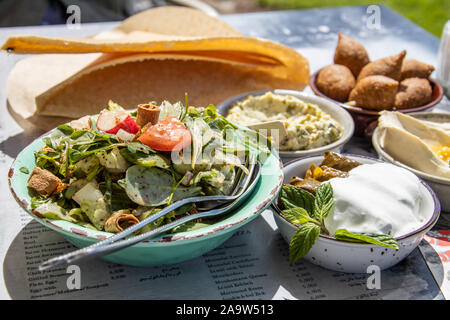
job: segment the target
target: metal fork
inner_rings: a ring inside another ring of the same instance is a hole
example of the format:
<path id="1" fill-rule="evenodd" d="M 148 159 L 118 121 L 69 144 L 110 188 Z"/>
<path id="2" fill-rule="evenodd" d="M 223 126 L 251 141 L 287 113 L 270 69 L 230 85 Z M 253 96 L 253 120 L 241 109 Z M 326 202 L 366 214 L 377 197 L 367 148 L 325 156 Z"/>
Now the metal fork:
<path id="1" fill-rule="evenodd" d="M 230 195 L 225 196 L 221 195 L 211 196 L 193 197 L 180 200 L 170 205 L 158 212 L 146 218 L 140 222 L 112 236 L 86 247 L 48 260 L 39 265 L 39 270 L 42 271 L 64 263 L 68 264 L 84 258 L 102 256 L 106 254 L 114 252 L 159 234 L 191 220 L 212 216 L 219 215 L 229 211 L 238 202 L 239 198 L 249 193 L 259 178 L 261 173 L 260 165 L 255 156 L 253 156 L 248 159 L 249 165 L 249 173 L 246 175 L 241 173 L 239 179 Z M 211 201 L 220 206 L 219 208 L 212 210 L 206 206 L 205 211 L 183 217 L 163 226 L 148 232 L 123 240 L 121 240 L 127 236 L 137 231 L 146 225 L 156 220 L 170 212 L 188 203 L 204 202 L 205 201 Z M 232 204 L 223 205 L 230 202 L 232 200 Z"/>

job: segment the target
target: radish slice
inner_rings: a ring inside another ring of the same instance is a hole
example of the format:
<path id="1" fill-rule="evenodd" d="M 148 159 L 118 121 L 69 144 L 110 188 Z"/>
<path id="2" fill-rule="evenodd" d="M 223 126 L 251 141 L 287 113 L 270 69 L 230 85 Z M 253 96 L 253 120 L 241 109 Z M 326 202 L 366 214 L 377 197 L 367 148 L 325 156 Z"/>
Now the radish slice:
<path id="1" fill-rule="evenodd" d="M 137 133 L 140 129 L 134 120 L 129 114 L 120 112 L 121 113 L 104 110 L 99 114 L 97 121 L 97 128 L 102 131 L 112 134 L 116 134 L 121 129 L 129 133 L 133 134 Z"/>

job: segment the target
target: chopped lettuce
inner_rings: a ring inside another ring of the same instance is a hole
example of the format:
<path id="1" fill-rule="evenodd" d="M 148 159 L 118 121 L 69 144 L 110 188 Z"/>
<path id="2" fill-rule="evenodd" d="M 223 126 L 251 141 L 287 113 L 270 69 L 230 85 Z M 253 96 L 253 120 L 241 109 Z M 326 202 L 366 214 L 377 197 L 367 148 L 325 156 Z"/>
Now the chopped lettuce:
<path id="1" fill-rule="evenodd" d="M 106 204 L 104 197 L 97 184 L 95 180 L 89 182 L 73 195 L 72 198 L 79 205 L 81 209 L 89 218 L 93 225 L 101 230 L 110 214 L 107 209 Z"/>
<path id="2" fill-rule="evenodd" d="M 47 218 L 61 220 L 65 220 L 71 222 L 76 222 L 76 219 L 75 219 L 71 216 L 65 210 L 55 203 L 53 202 L 46 202 L 35 209 L 36 212 Z"/>
<path id="3" fill-rule="evenodd" d="M 120 150 L 122 157 L 132 163 L 145 167 L 156 167 L 166 169 L 170 168 L 170 161 L 164 156 L 156 153 L 148 154 L 144 152 L 136 150 L 135 152 L 130 151 L 127 147 Z"/>
<path id="4" fill-rule="evenodd" d="M 109 152 L 103 150 L 97 153 L 96 152 L 96 156 L 99 160 L 100 164 L 105 167 L 108 172 L 116 174 L 125 172 L 130 165 L 126 159 L 122 155 L 118 148 L 114 148 Z"/>

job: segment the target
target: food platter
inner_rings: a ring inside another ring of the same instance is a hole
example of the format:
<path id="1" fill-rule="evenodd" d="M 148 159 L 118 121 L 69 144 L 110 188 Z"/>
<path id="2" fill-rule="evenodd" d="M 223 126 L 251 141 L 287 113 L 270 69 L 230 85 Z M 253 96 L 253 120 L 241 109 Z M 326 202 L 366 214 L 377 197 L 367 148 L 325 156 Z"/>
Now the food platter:
<path id="1" fill-rule="evenodd" d="M 261 164 L 263 173 L 250 197 L 241 199 L 239 208 L 218 221 L 194 230 L 161 235 L 105 257 L 107 261 L 136 266 L 152 266 L 172 264 L 195 258 L 217 247 L 232 236 L 235 231 L 254 219 L 275 200 L 286 181 L 282 168 L 289 168 L 291 160 L 300 161 L 319 156 L 327 151 L 340 152 L 353 136 L 370 135 L 380 114 L 379 110 L 361 107 L 332 99 L 317 88 L 317 78 L 323 68 L 310 76 L 308 61 L 298 52 L 286 46 L 257 38 L 244 37 L 236 31 L 225 26 L 209 33 L 206 27 L 200 27 L 199 34 L 185 34 L 178 29 L 169 35 L 160 30 L 156 35 L 147 31 L 149 27 L 132 21 L 145 21 L 142 16 L 123 23 L 119 27 L 89 38 L 75 39 L 20 36 L 11 37 L 4 46 L 17 53 L 37 53 L 41 54 L 20 61 L 10 74 L 7 93 L 10 112 L 18 119 L 24 120 L 43 129 L 54 128 L 57 123 L 82 116 L 96 119 L 99 132 L 116 135 L 121 142 L 136 133 L 120 119 L 122 125 L 117 132 L 112 119 L 105 119 L 99 106 L 104 106 L 106 97 L 111 94 L 129 109 L 134 108 L 140 103 L 152 106 L 163 105 L 165 97 L 173 103 L 181 103 L 184 94 L 186 110 L 191 104 L 203 110 L 214 107 L 210 104 L 218 104 L 218 112 L 226 118 L 233 107 L 253 97 L 279 96 L 291 103 L 286 109 L 292 109 L 295 117 L 301 114 L 298 104 L 307 109 L 313 105 L 319 108 L 301 120 L 305 122 L 317 114 L 330 116 L 327 126 L 338 132 L 334 140 L 325 142 L 321 146 L 273 150 Z M 11 192 L 21 207 L 40 223 L 62 235 L 77 247 L 87 246 L 121 231 L 117 226 L 114 232 L 75 223 L 36 213 L 29 188 L 37 157 L 45 144 L 41 139 L 51 136 L 57 129 L 53 129 L 26 147 L 17 157 L 10 168 L 8 180 Z M 390 249 L 389 254 L 396 258 L 389 261 L 375 260 L 385 269 L 402 260 L 414 249 L 427 231 L 436 223 L 440 210 L 439 202 L 429 186 L 421 181 L 420 192 L 426 199 L 424 207 L 429 214 L 428 219 L 420 228 L 396 239 L 408 250 Z M 361 261 L 349 259 L 343 267 L 336 267 L 336 256 L 342 255 L 338 248 L 332 249 L 334 257 L 324 256 L 319 264 L 327 268 L 347 272 L 363 272 L 368 265 L 367 250 L 371 250 L 382 256 L 385 249 L 360 244 L 346 245 L 352 249 L 362 248 Z M 443 90 L 438 82 L 429 77 L 432 93 L 431 100 L 424 105 L 401 109 L 402 114 L 430 110 L 443 98 Z M 275 214 L 275 220 L 284 238 L 289 241 L 298 228 Z M 147 134 L 144 144 L 154 143 L 161 119 L 144 129 L 138 139 Z M 292 139 L 299 144 L 316 134 L 314 126 L 309 123 L 295 133 L 310 131 L 304 135 L 298 134 Z M 142 179 L 121 178 L 114 181 L 119 185 L 119 180 L 146 182 L 146 190 L 158 189 L 160 184 L 142 173 Z M 287 129 L 294 127 L 280 110 L 275 116 L 275 121 L 283 120 Z M 55 78 L 51 74 L 72 60 L 76 62 Z M 150 70 L 152 74 L 161 74 L 160 81 L 153 83 L 146 78 Z M 245 124 L 232 122 L 216 124 L 243 129 Z M 301 92 L 308 82 L 316 97 Z M 52 68 L 38 69 L 50 62 L 57 57 Z M 36 67 L 40 78 L 27 76 Z M 179 147 L 182 154 L 190 142 Z M 331 244 L 337 240 L 322 236 Z M 192 133 L 200 127 L 193 126 L 188 129 Z M 324 246 L 318 251 L 327 251 L 330 247 Z M 313 261 L 319 255 L 305 257 Z M 161 147 L 157 143 L 150 146 L 156 149 Z M 175 118 L 181 121 L 181 112 Z M 363 162 L 372 162 L 365 159 L 359 159 Z M 344 255 L 350 258 L 353 252 Z M 80 203 L 80 210 L 86 214 Z M 135 176 L 144 172 L 138 171 Z"/>

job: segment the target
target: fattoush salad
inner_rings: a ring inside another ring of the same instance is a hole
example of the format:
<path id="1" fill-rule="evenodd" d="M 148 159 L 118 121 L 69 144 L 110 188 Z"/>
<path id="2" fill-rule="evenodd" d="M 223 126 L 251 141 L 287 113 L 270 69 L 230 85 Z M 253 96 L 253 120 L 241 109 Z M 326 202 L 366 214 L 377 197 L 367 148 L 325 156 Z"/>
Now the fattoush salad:
<path id="1" fill-rule="evenodd" d="M 117 233 L 159 211 L 166 206 L 179 200 L 199 195 L 227 195 L 234 185 L 238 168 L 248 175 L 245 159 L 249 152 L 270 153 L 267 140 L 254 131 L 236 125 L 219 115 L 213 105 L 202 108 L 189 107 L 186 97 L 185 104 L 165 101 L 158 105 L 154 102 L 140 105 L 132 113 L 110 100 L 107 107 L 97 115 L 89 115 L 58 127 L 42 138 L 45 145 L 35 153 L 35 166 L 28 179 L 28 187 L 32 197 L 31 206 L 33 213 L 45 218 L 64 220 L 96 230 Z M 182 217 L 196 212 L 195 202 L 183 206 L 144 227 L 140 232 L 146 232 Z M 191 221 L 175 228 L 170 233 L 186 231 L 203 227 L 217 221 L 212 219 Z"/>

